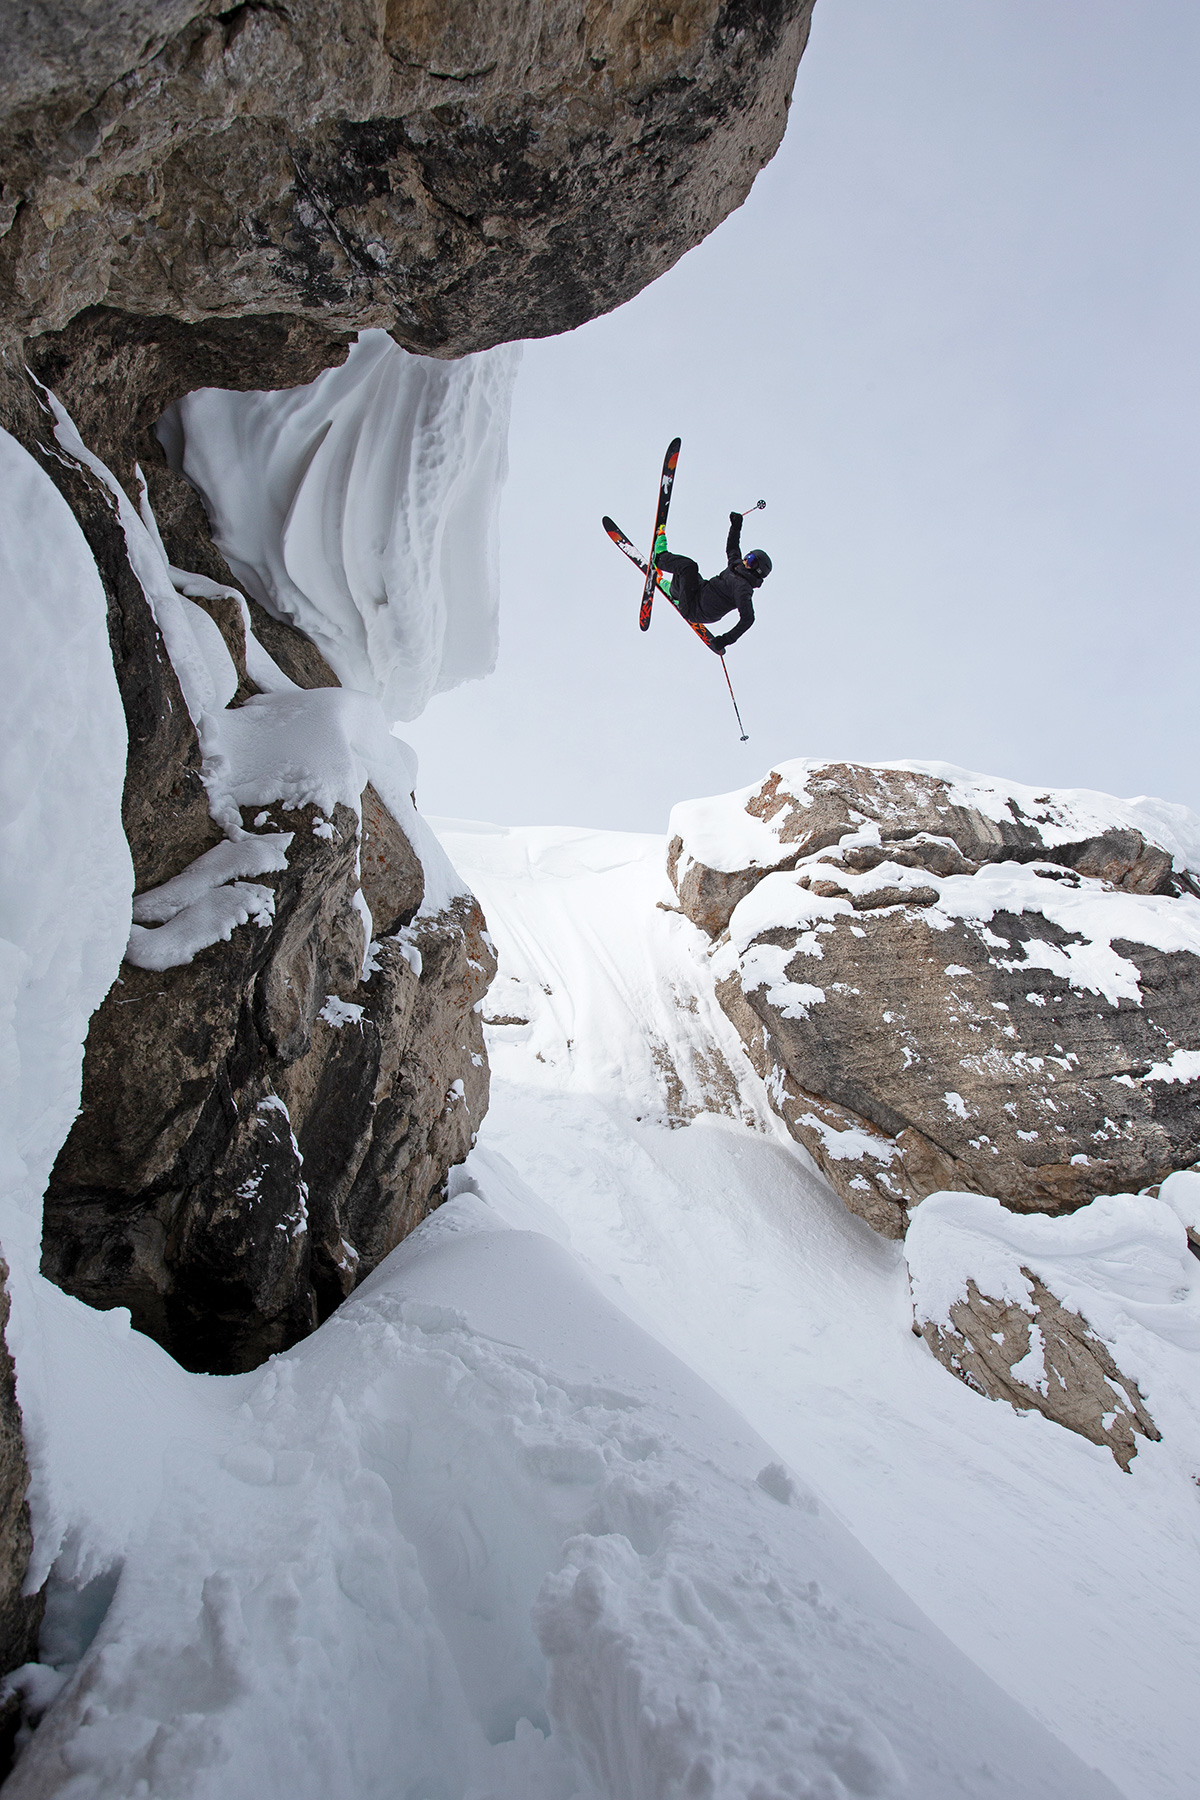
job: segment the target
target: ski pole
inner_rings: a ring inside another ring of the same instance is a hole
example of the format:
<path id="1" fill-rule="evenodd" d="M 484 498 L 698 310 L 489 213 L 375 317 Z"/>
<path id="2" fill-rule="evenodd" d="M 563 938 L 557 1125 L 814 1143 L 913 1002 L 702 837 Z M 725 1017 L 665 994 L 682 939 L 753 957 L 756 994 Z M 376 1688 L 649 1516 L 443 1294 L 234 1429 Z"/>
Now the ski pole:
<path id="1" fill-rule="evenodd" d="M 766 504 L 765 499 L 761 499 L 752 506 L 743 510 L 743 518 L 750 512 L 762 509 L 765 510 Z"/>
<path id="2" fill-rule="evenodd" d="M 741 735 L 740 741 L 744 742 L 748 741 L 748 736 L 745 732 L 732 686 L 724 656 L 722 654 L 721 659 L 722 667 L 730 694 Z"/>

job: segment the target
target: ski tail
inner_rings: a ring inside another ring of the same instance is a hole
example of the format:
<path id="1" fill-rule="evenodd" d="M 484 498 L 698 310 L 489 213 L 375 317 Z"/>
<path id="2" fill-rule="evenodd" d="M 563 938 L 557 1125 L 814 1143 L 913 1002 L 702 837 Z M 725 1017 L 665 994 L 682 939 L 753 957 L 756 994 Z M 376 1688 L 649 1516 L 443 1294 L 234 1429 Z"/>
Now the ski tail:
<path id="1" fill-rule="evenodd" d="M 639 617 L 640 630 L 648 630 L 651 620 L 651 611 L 657 579 L 656 559 L 660 540 L 664 535 L 677 463 L 682 441 L 676 437 L 668 447 L 663 463 L 653 536 L 651 540 L 652 549 L 642 596 Z"/>
<path id="2" fill-rule="evenodd" d="M 651 566 L 611 518 L 605 516 L 602 521 L 605 532 L 621 551 L 649 578 Z M 669 576 L 654 570 L 655 586 L 678 611 L 677 603 L 670 597 Z M 716 647 L 711 633 L 699 622 L 685 620 L 706 646 L 715 651 Z"/>

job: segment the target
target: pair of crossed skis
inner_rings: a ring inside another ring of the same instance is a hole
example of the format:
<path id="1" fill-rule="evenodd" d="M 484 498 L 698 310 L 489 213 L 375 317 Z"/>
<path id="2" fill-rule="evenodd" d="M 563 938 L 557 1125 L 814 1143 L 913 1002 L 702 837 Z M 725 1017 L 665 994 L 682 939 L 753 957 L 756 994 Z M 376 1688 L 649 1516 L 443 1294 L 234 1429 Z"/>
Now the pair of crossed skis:
<path id="1" fill-rule="evenodd" d="M 657 569 L 655 550 L 648 562 L 610 517 L 604 516 L 602 523 L 606 532 L 619 549 L 643 572 L 645 578 L 638 624 L 643 632 L 649 628 L 654 594 L 656 586 L 679 611 L 671 595 L 669 581 Z M 663 464 L 652 544 L 656 547 L 665 529 L 676 468 L 682 440 L 676 437 L 668 447 Z M 748 742 L 724 658 L 712 635 L 702 623 L 684 619 L 707 647 L 720 655 L 723 670 L 738 723 L 742 742 Z M 766 502 L 759 500 L 757 508 L 764 507 Z"/>

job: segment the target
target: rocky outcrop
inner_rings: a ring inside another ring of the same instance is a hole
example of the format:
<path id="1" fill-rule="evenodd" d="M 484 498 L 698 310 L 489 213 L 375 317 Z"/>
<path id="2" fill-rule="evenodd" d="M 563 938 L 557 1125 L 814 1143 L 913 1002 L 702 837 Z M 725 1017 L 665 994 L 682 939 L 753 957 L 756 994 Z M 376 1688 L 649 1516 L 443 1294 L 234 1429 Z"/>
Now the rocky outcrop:
<path id="1" fill-rule="evenodd" d="M 1057 795 L 917 767 L 785 764 L 748 793 L 676 808 L 669 867 L 684 910 L 713 941 L 719 995 L 789 1125 L 851 1209 L 888 1236 L 903 1236 L 910 1207 L 939 1187 L 993 1194 L 1015 1211 L 1067 1213 L 1098 1194 L 1145 1187 L 1200 1156 L 1200 909 L 1192 876 L 1115 801 Z"/>
<path id="2" fill-rule="evenodd" d="M 239 823 L 252 850 L 281 846 L 256 873 L 244 919 L 185 961 L 139 967 L 128 961 L 89 1028 L 80 1114 L 54 1168 L 44 1204 L 43 1271 L 69 1291 L 97 1306 L 128 1305 L 135 1321 L 188 1366 L 220 1373 L 250 1367 L 312 1329 L 441 1198 L 448 1168 L 464 1157 L 487 1106 L 488 1077 L 478 1010 L 494 967 L 477 904 L 466 893 L 430 910 L 421 857 L 370 783 L 354 809 L 278 803 L 244 808 Z M 212 814 L 203 756 L 185 694 L 131 558 L 112 487 L 61 447 L 44 412 L 33 442 L 85 528 L 108 592 L 110 640 L 131 736 L 123 815 L 141 903 L 230 842 Z M 212 583 L 201 601 L 227 652 L 233 713 L 259 693 L 247 670 L 247 619 L 302 691 L 338 685 L 311 643 Z M 178 493 L 167 511 L 175 551 L 220 572 L 195 496 Z M 365 974 L 362 890 L 375 940 Z M 171 913 L 150 899 L 144 930 Z"/>
<path id="3" fill-rule="evenodd" d="M 92 1305 L 128 1305 L 136 1325 L 163 1343 L 184 1365 L 219 1373 L 251 1367 L 311 1330 L 439 1201 L 449 1166 L 465 1157 L 487 1104 L 487 1073 L 477 1008 L 494 969 L 478 905 L 466 897 L 451 911 L 405 929 L 412 906 L 391 917 L 373 908 L 380 932 L 369 976 L 360 980 L 365 944 L 356 900 L 358 831 L 354 813 L 340 807 L 330 821 L 275 806 L 268 826 L 295 833 L 285 872 L 261 878 L 275 891 L 274 917 L 267 930 L 248 923 L 183 966 L 151 971 L 126 965 L 88 1032 L 81 1113 L 56 1163 L 44 1205 L 43 1272 Z M 380 881 L 363 872 L 368 906 L 420 870 L 401 832 L 369 790 L 363 810 L 377 859 L 385 831 L 395 852 Z"/>
<path id="4" fill-rule="evenodd" d="M 10 1307 L 7 1265 L 0 1256 L 0 1678 L 34 1657 L 43 1604 L 43 1595 L 24 1596 L 22 1589 L 33 1546 L 27 1494 L 30 1476 L 26 1458 L 20 1409 L 16 1398 L 15 1373 L 6 1338 Z M 10 1770 L 14 1737 L 20 1721 L 20 1700 L 16 1692 L 0 1699 L 0 1781 Z"/>
<path id="5" fill-rule="evenodd" d="M 971 1280 L 966 1298 L 953 1304 L 948 1321 L 925 1320 L 915 1326 L 941 1364 L 985 1397 L 1007 1401 L 1019 1410 L 1036 1410 L 1050 1420 L 1110 1449 L 1117 1463 L 1127 1471 L 1137 1451 L 1137 1439 L 1158 1442 L 1161 1435 L 1148 1412 L 1136 1382 L 1122 1374 L 1108 1348 L 1080 1313 L 1067 1309 L 1036 1275 L 1024 1267 L 1021 1272 L 1029 1285 L 1028 1305 L 989 1297 Z"/>
<path id="6" fill-rule="evenodd" d="M 746 818 L 767 828 L 749 840 L 730 835 L 729 845 L 746 849 L 745 867 L 705 862 L 707 842 L 693 850 L 693 808 L 680 809 L 690 842 L 675 832 L 668 849 L 668 870 L 685 912 L 713 939 L 726 930 L 736 905 L 770 872 L 793 870 L 817 852 L 833 849 L 869 823 L 879 827 L 875 840 L 846 845 L 842 861 L 858 873 L 875 869 L 885 862 L 944 876 L 975 873 L 982 863 L 1048 861 L 1134 893 L 1196 891 L 1189 875 L 1174 875 L 1172 855 L 1131 827 L 1077 816 L 1065 797 L 1044 793 L 1026 813 L 1010 785 L 983 783 L 992 806 L 986 813 L 948 779 L 914 768 L 881 765 L 788 763 L 786 773 L 775 769 L 746 796 L 736 797 Z M 718 802 L 721 806 L 717 834 L 735 809 Z M 884 889 L 875 889 L 874 907 L 886 903 Z M 828 859 L 831 875 L 840 859 Z M 799 783 L 791 772 L 804 770 Z"/>
<path id="7" fill-rule="evenodd" d="M 46 1194 L 44 1270 L 96 1306 L 128 1305 L 136 1322 L 194 1368 L 243 1369 L 310 1329 L 434 1203 L 486 1106 L 487 1074 L 476 1010 L 493 968 L 481 916 L 468 895 L 428 897 L 406 791 L 375 780 L 323 807 L 280 791 L 249 806 L 213 797 L 227 717 L 264 718 L 261 649 L 308 696 L 338 682 L 311 642 L 232 591 L 196 494 L 168 465 L 153 430 L 168 404 L 200 386 L 263 390 L 309 382 L 365 327 L 384 326 L 403 346 L 443 357 L 567 329 L 631 297 L 738 205 L 781 137 L 812 0 L 697 0 L 673 11 L 550 0 L 529 5 L 253 4 L 226 9 L 189 0 L 74 6 L 63 1 L 22 15 L 0 70 L 0 420 L 42 464 L 79 518 L 105 583 L 114 664 L 130 731 L 124 814 L 139 895 L 131 960 L 91 1023 L 80 1113 Z M 167 563 L 183 571 L 198 683 L 221 690 L 197 700 L 163 620 L 180 606 Z M 178 883 L 200 885 L 219 924 L 177 956 L 163 948 L 185 911 Z M 159 533 L 133 549 L 129 523 L 142 464 Z M 65 405 L 82 438 L 56 437 L 47 388 Z M 364 969 L 364 899 L 375 939 Z"/>
<path id="8" fill-rule="evenodd" d="M 1171 1378 L 1173 1347 L 1193 1336 L 1200 1285 L 1187 1222 L 1197 1216 L 1192 1191 L 1200 1182 L 1196 1174 L 1175 1173 L 1157 1198 L 1149 1194 L 1104 1196 L 1064 1217 L 1018 1216 L 992 1198 L 959 1192 L 931 1194 L 914 1212 L 904 1246 L 913 1306 L 913 1328 L 945 1368 L 984 1398 L 1008 1403 L 1019 1412 L 1034 1412 L 1108 1450 L 1126 1471 L 1141 1447 L 1188 1428 L 1187 1389 Z"/>
<path id="9" fill-rule="evenodd" d="M 124 318 L 139 321 L 147 344 L 180 321 L 196 326 L 197 353 L 227 354 L 224 321 L 240 320 L 239 385 L 283 385 L 249 355 L 258 329 L 268 358 L 297 327 L 302 358 L 319 341 L 328 360 L 347 332 L 383 325 L 407 347 L 444 356 L 571 328 L 633 296 L 739 205 L 781 138 L 813 0 L 698 0 L 658 9 L 575 0 L 377 5 L 355 0 L 219 7 L 190 0 L 146 0 L 134 6 L 36 7 L 7 43 L 0 97 L 0 306 L 17 335 L 62 331 L 92 308 L 107 308 L 106 333 L 121 342 Z M 214 370 L 185 385 L 221 384 Z"/>

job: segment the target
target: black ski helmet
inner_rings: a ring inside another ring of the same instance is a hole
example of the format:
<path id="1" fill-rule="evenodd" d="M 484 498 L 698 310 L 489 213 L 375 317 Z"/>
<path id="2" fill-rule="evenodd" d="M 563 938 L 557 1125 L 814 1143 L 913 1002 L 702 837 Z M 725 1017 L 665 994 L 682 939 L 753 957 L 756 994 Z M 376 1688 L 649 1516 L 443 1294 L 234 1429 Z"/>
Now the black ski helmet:
<path id="1" fill-rule="evenodd" d="M 760 581 L 770 574 L 773 565 L 768 554 L 763 549 L 755 549 L 747 552 L 743 559 L 747 567 L 758 577 Z"/>

